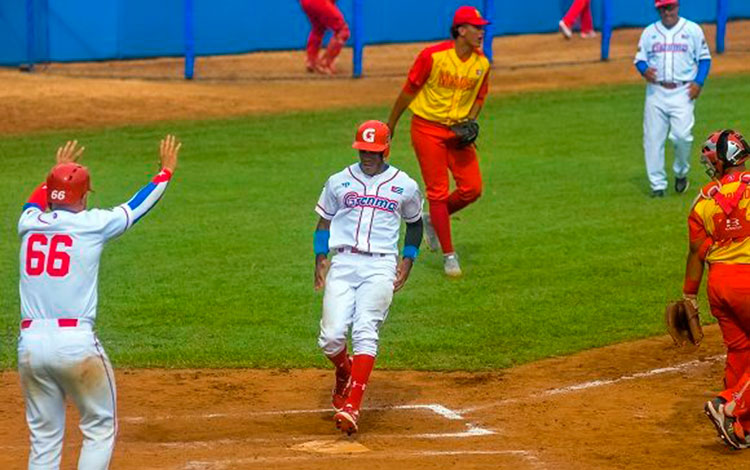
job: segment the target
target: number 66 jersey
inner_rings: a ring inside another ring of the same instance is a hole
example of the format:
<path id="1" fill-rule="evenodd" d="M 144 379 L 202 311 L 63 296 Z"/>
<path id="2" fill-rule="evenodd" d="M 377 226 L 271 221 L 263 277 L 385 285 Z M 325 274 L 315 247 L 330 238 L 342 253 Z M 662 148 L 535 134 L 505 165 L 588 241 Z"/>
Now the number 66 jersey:
<path id="1" fill-rule="evenodd" d="M 60 209 L 45 213 L 47 205 L 45 184 L 38 187 L 24 207 L 18 225 L 18 233 L 21 238 L 20 261 L 20 281 L 21 319 L 84 318 L 94 322 L 97 313 L 99 261 L 102 250 L 107 241 L 120 235 L 130 228 L 156 204 L 163 194 L 171 176 L 169 170 L 162 170 L 154 179 L 127 202 L 110 210 L 92 209 L 75 213 Z"/>

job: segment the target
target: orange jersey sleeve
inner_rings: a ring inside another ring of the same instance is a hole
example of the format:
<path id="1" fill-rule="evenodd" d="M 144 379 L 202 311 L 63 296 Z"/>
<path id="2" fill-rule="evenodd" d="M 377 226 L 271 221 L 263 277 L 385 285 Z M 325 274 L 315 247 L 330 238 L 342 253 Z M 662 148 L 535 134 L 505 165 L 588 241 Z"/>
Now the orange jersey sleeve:
<path id="1" fill-rule="evenodd" d="M 488 79 L 490 72 L 488 70 L 484 77 L 484 79 L 477 95 L 475 102 L 481 104 L 483 104 L 486 96 L 488 92 L 488 83 L 489 79 Z"/>
<path id="2" fill-rule="evenodd" d="M 429 47 L 421 52 L 410 69 L 404 89 L 406 91 L 411 94 L 416 94 L 422 87 L 428 79 L 431 73 L 433 63 L 432 54 Z"/>

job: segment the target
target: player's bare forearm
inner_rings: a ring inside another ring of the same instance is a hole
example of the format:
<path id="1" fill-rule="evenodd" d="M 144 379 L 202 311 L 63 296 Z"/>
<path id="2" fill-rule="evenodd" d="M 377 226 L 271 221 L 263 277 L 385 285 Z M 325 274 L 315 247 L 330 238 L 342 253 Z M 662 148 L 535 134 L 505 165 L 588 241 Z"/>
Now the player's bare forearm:
<path id="1" fill-rule="evenodd" d="M 701 248 L 703 245 L 703 241 L 690 242 L 690 249 L 686 260 L 685 283 L 685 287 L 687 287 L 685 294 L 693 295 L 697 294 L 697 287 L 700 283 L 703 275 L 704 267 L 704 260 L 701 253 Z"/>
<path id="2" fill-rule="evenodd" d="M 388 121 L 388 126 L 391 132 L 391 137 L 393 138 L 397 124 L 404 112 L 414 99 L 416 95 L 408 92 L 402 89 L 391 111 Z"/>
<path id="3" fill-rule="evenodd" d="M 330 264 L 327 254 L 327 246 L 326 247 L 326 253 L 316 253 L 315 257 L 314 280 L 314 286 L 315 290 L 319 290 L 325 287 L 325 280 Z M 320 217 L 315 230 L 316 233 L 321 232 L 326 232 L 330 230 L 331 221 L 322 217 Z M 327 245 L 327 239 L 325 244 Z"/>

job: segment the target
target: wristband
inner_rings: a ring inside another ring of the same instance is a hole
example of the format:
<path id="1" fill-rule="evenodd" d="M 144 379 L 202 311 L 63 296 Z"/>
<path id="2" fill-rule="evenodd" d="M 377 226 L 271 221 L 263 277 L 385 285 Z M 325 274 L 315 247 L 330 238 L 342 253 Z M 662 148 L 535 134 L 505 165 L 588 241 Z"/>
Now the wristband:
<path id="1" fill-rule="evenodd" d="M 403 258 L 409 258 L 413 260 L 415 260 L 419 252 L 419 250 L 416 246 L 410 245 L 406 245 L 408 246 L 404 246 L 402 254 Z"/>
<path id="2" fill-rule="evenodd" d="M 683 294 L 688 295 L 697 295 L 700 285 L 700 280 L 695 280 L 686 278 L 684 282 L 683 289 Z"/>
<path id="3" fill-rule="evenodd" d="M 329 253 L 329 246 L 330 230 L 316 230 L 314 233 L 314 252 L 316 256 L 321 254 L 326 255 Z"/>

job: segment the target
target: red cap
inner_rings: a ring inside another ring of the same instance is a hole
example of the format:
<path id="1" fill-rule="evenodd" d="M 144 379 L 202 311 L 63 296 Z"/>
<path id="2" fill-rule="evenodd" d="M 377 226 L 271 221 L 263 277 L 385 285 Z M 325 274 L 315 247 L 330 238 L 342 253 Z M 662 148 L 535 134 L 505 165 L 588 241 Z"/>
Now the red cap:
<path id="1" fill-rule="evenodd" d="M 660 8 L 668 5 L 679 4 L 679 0 L 655 0 L 655 6 L 656 8 Z"/>
<path id="2" fill-rule="evenodd" d="M 461 6 L 456 11 L 454 15 L 453 22 L 453 27 L 463 24 L 470 24 L 476 26 L 484 26 L 490 23 L 490 22 L 484 19 L 478 9 L 471 6 Z"/>
<path id="3" fill-rule="evenodd" d="M 374 152 L 382 152 L 387 155 L 390 145 L 390 130 L 386 124 L 377 120 L 369 120 L 360 125 L 357 131 L 352 147 L 359 150 Z"/>
<path id="4" fill-rule="evenodd" d="M 47 178 L 47 204 L 68 205 L 75 205 L 79 203 L 90 189 L 90 176 L 87 168 L 76 163 L 71 162 L 59 164 L 52 168 Z"/>

